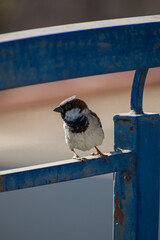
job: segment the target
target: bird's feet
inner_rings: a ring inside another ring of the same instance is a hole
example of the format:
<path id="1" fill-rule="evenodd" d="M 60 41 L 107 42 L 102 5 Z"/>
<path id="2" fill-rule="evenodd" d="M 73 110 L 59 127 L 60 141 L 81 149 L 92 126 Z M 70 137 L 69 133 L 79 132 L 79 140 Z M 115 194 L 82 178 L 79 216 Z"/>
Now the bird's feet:
<path id="1" fill-rule="evenodd" d="M 106 162 L 107 165 L 108 163 L 109 157 L 107 157 L 109 156 L 101 153 L 100 155 Z"/>
<path id="2" fill-rule="evenodd" d="M 76 157 L 75 155 L 71 158 L 85 162 L 88 160 L 85 158 L 80 157 L 77 155 Z"/>
<path id="3" fill-rule="evenodd" d="M 78 156 L 76 152 L 73 150 L 72 150 L 74 154 L 75 155 L 71 158 L 82 161 L 84 162 L 88 160 L 86 158 L 82 158 Z"/>
<path id="4" fill-rule="evenodd" d="M 96 153 L 91 153 L 92 156 L 100 155 L 106 162 L 108 164 L 109 157 L 108 156 L 108 155 L 103 154 L 95 145 Z"/>

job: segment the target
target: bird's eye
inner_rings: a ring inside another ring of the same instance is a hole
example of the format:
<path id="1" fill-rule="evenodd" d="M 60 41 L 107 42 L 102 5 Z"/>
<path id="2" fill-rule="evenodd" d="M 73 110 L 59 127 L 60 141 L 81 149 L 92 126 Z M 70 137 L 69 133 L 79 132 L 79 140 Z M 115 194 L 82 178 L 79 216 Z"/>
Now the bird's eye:
<path id="1" fill-rule="evenodd" d="M 66 112 L 67 111 L 71 110 L 71 108 L 72 108 L 70 104 L 67 104 L 65 107 Z"/>

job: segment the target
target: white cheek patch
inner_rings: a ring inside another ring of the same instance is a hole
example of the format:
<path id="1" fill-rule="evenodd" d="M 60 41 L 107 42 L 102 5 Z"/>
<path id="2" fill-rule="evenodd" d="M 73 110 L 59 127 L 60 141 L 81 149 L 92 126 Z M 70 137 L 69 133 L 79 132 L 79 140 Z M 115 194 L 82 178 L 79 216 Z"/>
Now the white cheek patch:
<path id="1" fill-rule="evenodd" d="M 84 115 L 88 115 L 90 111 L 88 110 L 90 109 L 85 108 L 84 110 L 83 108 L 82 114 Z"/>
<path id="2" fill-rule="evenodd" d="M 81 116 L 80 109 L 78 108 L 74 108 L 70 110 L 65 113 L 65 120 L 71 122 L 69 121 L 74 121 L 76 119 Z"/>

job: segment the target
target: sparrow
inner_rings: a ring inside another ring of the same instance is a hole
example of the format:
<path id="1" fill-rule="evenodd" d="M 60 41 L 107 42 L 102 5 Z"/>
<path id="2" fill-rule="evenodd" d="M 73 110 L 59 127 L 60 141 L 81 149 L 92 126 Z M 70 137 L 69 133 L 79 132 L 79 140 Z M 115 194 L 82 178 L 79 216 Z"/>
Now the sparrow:
<path id="1" fill-rule="evenodd" d="M 101 122 L 99 118 L 96 113 L 89 109 L 87 105 L 84 101 L 80 99 L 75 96 L 73 96 L 69 98 L 60 103 L 61 104 L 52 110 L 60 113 L 62 118 L 64 122 L 63 126 L 65 134 L 65 141 L 66 143 L 74 154 L 73 158 L 84 161 L 87 159 L 79 157 L 75 150 L 76 149 L 83 151 L 86 151 L 91 149 L 94 148 L 96 149 L 96 153 L 92 153 L 91 155 L 99 155 L 104 159 L 106 160 L 106 163 L 108 163 L 108 156 L 103 154 L 98 148 L 97 146 L 101 145 L 103 141 L 104 137 L 104 131 L 103 131 Z"/>

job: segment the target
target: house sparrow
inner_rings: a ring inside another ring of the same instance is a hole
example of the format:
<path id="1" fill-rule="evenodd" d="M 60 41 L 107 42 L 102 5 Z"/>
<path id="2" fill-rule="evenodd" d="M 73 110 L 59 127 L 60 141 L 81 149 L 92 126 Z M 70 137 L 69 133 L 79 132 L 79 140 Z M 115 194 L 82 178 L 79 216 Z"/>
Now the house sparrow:
<path id="1" fill-rule="evenodd" d="M 97 146 L 101 145 L 104 138 L 104 133 L 102 127 L 101 122 L 98 116 L 94 112 L 90 110 L 85 102 L 80 99 L 79 99 L 74 96 L 73 96 L 69 98 L 60 103 L 60 105 L 54 109 L 53 110 L 53 111 L 62 113 L 61 114 L 61 116 L 64 121 L 63 125 L 65 134 L 65 139 L 66 143 L 74 154 L 73 158 L 84 161 L 86 159 L 84 158 L 80 158 L 75 151 L 75 149 L 80 149 L 78 150 L 86 151 L 91 149 L 94 148 L 96 149 L 96 153 L 92 153 L 92 155 L 99 155 L 108 162 L 108 156 L 101 153 Z"/>

